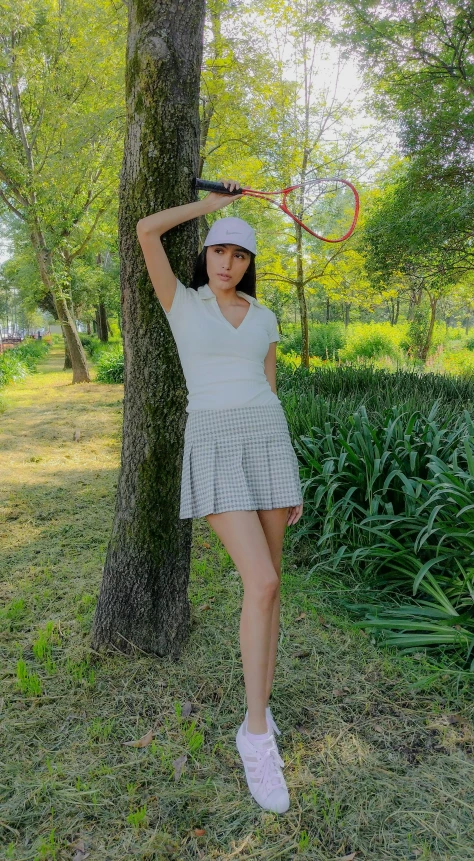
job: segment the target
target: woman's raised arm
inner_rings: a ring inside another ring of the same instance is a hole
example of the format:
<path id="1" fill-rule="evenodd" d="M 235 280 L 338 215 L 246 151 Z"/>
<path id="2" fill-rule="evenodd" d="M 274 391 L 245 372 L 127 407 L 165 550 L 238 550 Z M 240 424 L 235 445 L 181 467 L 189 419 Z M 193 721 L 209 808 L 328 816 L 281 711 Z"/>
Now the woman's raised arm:
<path id="1" fill-rule="evenodd" d="M 172 270 L 161 241 L 161 236 L 169 230 L 187 221 L 217 210 L 240 198 L 240 196 L 230 196 L 213 192 L 201 200 L 164 210 L 145 217 L 137 222 L 137 234 L 145 259 L 147 269 L 157 297 L 166 312 L 171 309 L 176 289 L 176 276 Z M 222 180 L 229 190 L 240 187 L 238 183 Z"/>

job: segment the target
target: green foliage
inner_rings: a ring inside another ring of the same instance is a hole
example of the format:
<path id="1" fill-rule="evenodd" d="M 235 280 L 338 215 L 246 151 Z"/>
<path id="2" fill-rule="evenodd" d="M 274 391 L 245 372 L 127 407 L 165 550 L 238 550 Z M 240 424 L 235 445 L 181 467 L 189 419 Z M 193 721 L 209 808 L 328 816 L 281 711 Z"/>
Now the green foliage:
<path id="1" fill-rule="evenodd" d="M 30 671 L 26 663 L 23 659 L 19 659 L 17 663 L 17 675 L 16 684 L 19 690 L 26 696 L 39 696 L 42 692 L 42 685 L 40 677 L 35 673 Z"/>
<path id="2" fill-rule="evenodd" d="M 348 340 L 345 348 L 338 353 L 341 361 L 353 361 L 359 359 L 368 360 L 377 359 L 387 356 L 395 360 L 401 360 L 402 356 L 400 348 L 401 330 L 387 323 L 372 323 L 351 326 Z"/>
<path id="3" fill-rule="evenodd" d="M 375 615 L 384 622 L 373 624 L 390 644 L 419 651 L 422 647 L 444 649 L 458 661 L 473 660 L 469 650 L 474 637 L 471 561 L 473 527 L 469 509 L 474 489 L 470 463 L 474 442 L 470 415 L 474 412 L 474 378 L 451 377 L 405 369 L 392 373 L 371 367 L 322 367 L 310 372 L 301 367 L 290 370 L 277 358 L 277 385 L 299 457 L 305 497 L 305 508 L 301 527 L 295 538 L 309 568 L 333 573 L 370 597 L 370 604 L 352 604 L 352 610 L 366 615 L 364 626 L 372 626 Z M 416 580 L 424 565 L 436 557 L 436 561 Z M 431 519 L 432 534 L 421 540 Z M 465 604 L 470 600 L 471 611 L 467 622 Z M 455 621 L 445 619 L 454 609 Z M 432 624 L 441 625 L 443 631 L 431 629 Z M 446 549 L 450 555 L 449 562 L 442 558 Z"/>
<path id="4" fill-rule="evenodd" d="M 367 82 L 376 89 L 372 102 L 384 118 L 397 121 L 405 151 L 415 157 L 422 166 L 425 182 L 434 189 L 440 181 L 464 188 L 473 178 L 474 115 L 472 98 L 474 91 L 472 4 L 463 0 L 447 0 L 441 4 L 432 0 L 407 0 L 403 3 L 375 3 L 370 0 L 343 0 L 339 5 L 342 16 L 336 23 L 338 41 L 350 45 L 361 66 Z"/>
<path id="5" fill-rule="evenodd" d="M 474 413 L 474 378 L 427 373 L 416 369 L 389 371 L 368 365 L 356 366 L 317 367 L 309 372 L 303 366 L 289 367 L 277 357 L 277 390 L 283 403 L 293 437 L 304 435 L 313 424 L 323 428 L 328 421 L 346 422 L 351 414 L 364 406 L 371 421 L 380 423 L 388 405 L 397 405 L 411 413 L 417 410 L 428 415 L 435 400 L 439 404 L 438 411 L 439 418 L 444 421 L 466 409 Z"/>
<path id="6" fill-rule="evenodd" d="M 10 349 L 6 349 L 0 356 L 0 388 L 8 384 L 23 378 L 28 373 L 34 372 L 38 363 L 47 353 L 49 349 L 49 343 L 44 340 L 40 340 L 28 339 L 16 347 Z"/>
<path id="7" fill-rule="evenodd" d="M 322 359 L 333 359 L 337 358 L 339 350 L 344 347 L 346 337 L 343 324 L 338 323 L 330 323 L 326 324 L 318 324 L 309 326 L 309 351 L 311 356 L 317 356 Z M 302 344 L 302 338 L 301 329 L 299 328 L 294 330 L 280 342 L 280 348 L 282 353 L 296 352 L 301 354 Z"/>
<path id="8" fill-rule="evenodd" d="M 31 371 L 35 369 L 39 361 L 46 356 L 50 348 L 48 341 L 36 339 L 25 339 L 18 347 L 12 348 L 15 354 L 27 367 Z"/>
<path id="9" fill-rule="evenodd" d="M 427 340 L 430 321 L 428 308 L 426 303 L 422 303 L 414 309 L 413 316 L 408 328 L 407 338 L 403 345 L 409 354 L 420 360 L 423 358 L 423 351 Z"/>
<path id="10" fill-rule="evenodd" d="M 96 335 L 89 335 L 81 334 L 80 339 L 86 352 L 92 360 L 96 362 L 100 361 L 102 354 L 109 352 L 115 353 L 119 352 L 123 349 L 122 344 L 122 340 L 120 336 L 112 338 L 105 342 L 101 341 Z"/>
<path id="11" fill-rule="evenodd" d="M 96 359 L 100 353 L 104 348 L 108 346 L 108 342 L 103 342 L 95 335 L 87 335 L 81 334 L 80 339 L 83 345 L 86 352 L 91 359 Z"/>
<path id="12" fill-rule="evenodd" d="M 97 381 L 105 383 L 123 383 L 124 379 L 124 358 L 122 349 L 116 349 L 114 350 L 104 351 L 99 360 L 97 367 Z"/>

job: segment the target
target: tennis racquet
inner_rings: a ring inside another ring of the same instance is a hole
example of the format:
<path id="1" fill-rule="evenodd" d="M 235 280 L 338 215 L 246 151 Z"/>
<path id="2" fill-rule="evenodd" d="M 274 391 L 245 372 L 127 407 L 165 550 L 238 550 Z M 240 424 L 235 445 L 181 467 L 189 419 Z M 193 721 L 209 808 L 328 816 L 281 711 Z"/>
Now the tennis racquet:
<path id="1" fill-rule="evenodd" d="M 349 238 L 353 232 L 357 222 L 360 204 L 357 190 L 353 184 L 347 180 L 335 177 L 311 179 L 297 185 L 292 185 L 276 192 L 264 192 L 244 187 L 230 192 L 222 183 L 205 180 L 198 178 L 194 179 L 194 187 L 198 190 L 227 194 L 231 196 L 243 195 L 267 201 L 277 207 L 310 234 L 321 241 L 332 243 L 341 242 Z"/>

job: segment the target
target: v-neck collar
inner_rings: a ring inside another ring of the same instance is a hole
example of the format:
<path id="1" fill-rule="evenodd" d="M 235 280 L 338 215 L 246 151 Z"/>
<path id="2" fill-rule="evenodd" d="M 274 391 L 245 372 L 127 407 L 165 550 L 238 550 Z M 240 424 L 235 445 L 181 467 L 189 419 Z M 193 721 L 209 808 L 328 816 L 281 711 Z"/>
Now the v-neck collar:
<path id="1" fill-rule="evenodd" d="M 252 306 L 258 306 L 258 300 L 255 298 L 242 291 L 236 290 L 236 294 L 246 299 L 249 303 L 249 307 L 245 316 L 237 328 L 232 325 L 223 314 L 217 301 L 217 298 L 211 289 L 208 284 L 198 287 L 198 294 L 203 299 L 213 299 L 216 301 L 212 304 L 220 318 L 232 331 L 237 332 L 240 330 L 245 323 L 248 317 L 252 312 Z"/>

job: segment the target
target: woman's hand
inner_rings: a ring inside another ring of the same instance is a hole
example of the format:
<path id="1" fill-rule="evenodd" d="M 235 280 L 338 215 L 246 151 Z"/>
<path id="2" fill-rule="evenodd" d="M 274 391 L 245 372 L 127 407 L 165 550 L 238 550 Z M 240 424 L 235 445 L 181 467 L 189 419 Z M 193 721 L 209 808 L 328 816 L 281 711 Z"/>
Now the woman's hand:
<path id="1" fill-rule="evenodd" d="M 288 517 L 287 521 L 287 525 L 292 525 L 296 523 L 300 518 L 302 514 L 303 508 L 303 502 L 300 505 L 289 507 Z"/>
<path id="2" fill-rule="evenodd" d="M 231 195 L 215 192 L 210 192 L 204 199 L 211 205 L 212 203 L 212 211 L 223 208 L 236 200 L 241 199 L 242 194 L 236 195 Z M 236 181 L 220 179 L 220 182 L 230 191 L 241 188 L 241 185 Z"/>

